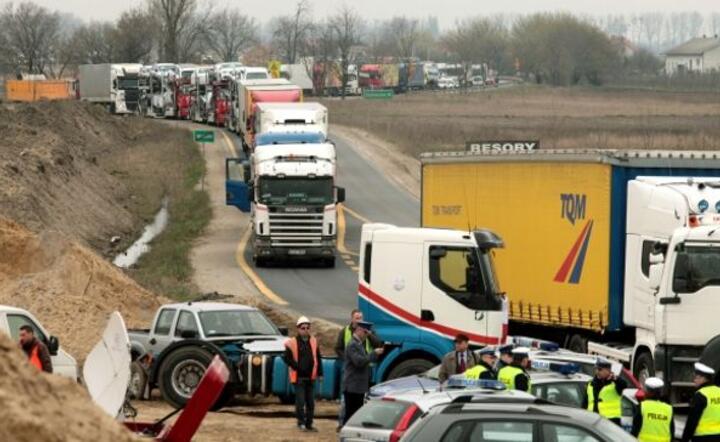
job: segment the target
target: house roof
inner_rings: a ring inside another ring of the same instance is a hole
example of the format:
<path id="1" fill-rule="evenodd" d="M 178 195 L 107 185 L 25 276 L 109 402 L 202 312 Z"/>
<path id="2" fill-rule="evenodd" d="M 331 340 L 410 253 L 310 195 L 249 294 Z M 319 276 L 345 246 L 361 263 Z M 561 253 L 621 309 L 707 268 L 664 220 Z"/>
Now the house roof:
<path id="1" fill-rule="evenodd" d="M 720 38 L 714 37 L 702 37 L 698 38 L 695 38 L 688 41 L 665 52 L 665 55 L 671 56 L 674 55 L 702 55 L 706 52 L 720 47 Z"/>

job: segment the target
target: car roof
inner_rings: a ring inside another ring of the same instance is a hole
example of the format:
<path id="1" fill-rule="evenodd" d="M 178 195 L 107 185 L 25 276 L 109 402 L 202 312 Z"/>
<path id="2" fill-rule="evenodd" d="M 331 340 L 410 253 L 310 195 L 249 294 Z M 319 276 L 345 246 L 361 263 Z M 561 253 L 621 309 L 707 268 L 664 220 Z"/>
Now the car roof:
<path id="1" fill-rule="evenodd" d="M 28 311 L 21 308 L 4 305 L 0 305 L 0 312 L 11 313 L 20 313 L 25 314 L 29 313 Z"/>
<path id="2" fill-rule="evenodd" d="M 389 393 L 380 400 L 401 401 L 416 404 L 421 410 L 427 410 L 437 405 L 445 404 L 451 402 L 461 396 L 472 396 L 477 400 L 484 400 L 489 402 L 504 401 L 518 401 L 531 402 L 537 399 L 535 397 L 527 393 L 515 390 L 496 390 L 480 388 L 469 388 L 465 389 L 452 389 L 440 391 L 429 391 L 423 392 L 422 390 L 402 391 L 395 393 Z"/>
<path id="3" fill-rule="evenodd" d="M 211 302 L 186 302 L 184 303 L 176 303 L 163 305 L 161 308 L 166 309 L 170 309 L 170 308 L 187 310 L 195 312 L 214 311 L 257 311 L 257 308 L 245 305 L 229 303 Z"/>
<path id="4" fill-rule="evenodd" d="M 551 417 L 557 417 L 565 419 L 570 419 L 578 423 L 590 426 L 594 425 L 601 419 L 598 414 L 589 412 L 583 409 L 553 404 L 547 403 L 507 402 L 497 403 L 469 402 L 467 403 L 456 403 L 445 405 L 439 407 L 438 413 L 475 413 L 504 414 L 515 413 L 519 415 L 545 415 Z"/>
<path id="5" fill-rule="evenodd" d="M 590 381 L 592 377 L 583 373 L 578 373 L 567 375 L 553 371 L 539 370 L 532 370 L 527 373 L 529 373 L 531 380 L 534 385 L 538 385 L 546 383 L 561 381 L 574 382 L 581 382 L 585 383 Z"/>

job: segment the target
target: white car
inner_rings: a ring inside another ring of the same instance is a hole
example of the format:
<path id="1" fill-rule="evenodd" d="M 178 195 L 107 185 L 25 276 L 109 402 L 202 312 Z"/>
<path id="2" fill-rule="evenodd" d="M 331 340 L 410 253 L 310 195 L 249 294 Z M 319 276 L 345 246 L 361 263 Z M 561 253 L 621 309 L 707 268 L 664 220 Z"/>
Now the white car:
<path id="1" fill-rule="evenodd" d="M 45 330 L 37 319 L 29 312 L 23 309 L 4 305 L 0 305 L 0 332 L 7 333 L 16 343 L 19 339 L 19 330 L 21 326 L 28 325 L 33 328 L 35 336 L 47 346 L 50 353 L 53 367 L 53 373 L 78 381 L 78 369 L 76 360 L 62 349 L 57 338 L 51 335 Z"/>
<path id="2" fill-rule="evenodd" d="M 454 87 L 454 81 L 449 77 L 440 77 L 437 82 L 437 85 L 439 89 L 450 89 Z"/>

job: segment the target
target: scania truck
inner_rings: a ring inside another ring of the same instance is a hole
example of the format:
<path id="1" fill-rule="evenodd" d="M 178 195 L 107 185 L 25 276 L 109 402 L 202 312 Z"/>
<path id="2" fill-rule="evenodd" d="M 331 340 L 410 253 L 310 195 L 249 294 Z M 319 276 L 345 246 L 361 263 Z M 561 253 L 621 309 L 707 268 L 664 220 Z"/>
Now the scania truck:
<path id="1" fill-rule="evenodd" d="M 526 152 L 464 153 L 435 153 L 422 155 L 422 226 L 465 229 L 480 225 L 497 232 L 509 246 L 497 254 L 498 275 L 508 295 L 510 311 L 510 332 L 561 342 L 571 350 L 602 355 L 624 362 L 640 380 L 652 375 L 664 377 L 674 404 L 685 404 L 692 390 L 693 363 L 699 360 L 720 370 L 720 248 L 720 153 L 704 151 L 564 151 L 540 150 Z"/>
<path id="2" fill-rule="evenodd" d="M 336 153 L 334 144 L 328 142 L 319 144 L 273 144 L 257 146 L 248 164 L 237 158 L 227 158 L 226 163 L 226 204 L 238 207 L 242 212 L 251 212 L 253 229 L 251 240 L 254 260 L 257 266 L 265 266 L 270 261 L 287 258 L 319 261 L 328 267 L 335 267 L 337 229 L 337 204 L 345 200 L 345 189 L 335 186 L 336 174 Z"/>

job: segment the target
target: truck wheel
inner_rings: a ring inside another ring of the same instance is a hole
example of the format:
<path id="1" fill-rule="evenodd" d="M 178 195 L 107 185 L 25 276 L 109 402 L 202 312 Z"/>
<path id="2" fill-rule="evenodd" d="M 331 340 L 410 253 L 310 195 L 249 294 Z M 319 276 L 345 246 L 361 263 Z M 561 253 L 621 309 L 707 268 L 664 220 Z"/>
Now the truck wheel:
<path id="1" fill-rule="evenodd" d="M 131 374 L 128 389 L 128 394 L 131 399 L 143 399 L 143 395 L 148 381 L 148 376 L 143 366 L 137 361 L 132 361 L 130 368 Z"/>
<path id="2" fill-rule="evenodd" d="M 206 350 L 196 347 L 183 347 L 173 352 L 165 358 L 160 367 L 159 376 L 159 388 L 165 401 L 176 408 L 181 408 L 190 398 L 199 384 L 202 377 L 205 373 L 212 360 L 212 354 Z"/>
<path id="3" fill-rule="evenodd" d="M 227 384 L 220 395 L 216 401 L 210 409 L 212 411 L 217 411 L 221 409 L 231 402 L 235 395 L 237 390 L 235 386 L 231 384 Z"/>
<path id="4" fill-rule="evenodd" d="M 579 353 L 587 353 L 587 342 L 588 342 L 587 338 L 579 334 L 575 334 L 570 337 L 568 343 L 567 348 L 571 351 Z"/>
<path id="5" fill-rule="evenodd" d="M 392 379 L 419 374 L 424 372 L 434 367 L 436 364 L 426 359 L 411 359 L 402 362 L 393 368 L 388 375 L 387 380 Z"/>
<path id="6" fill-rule="evenodd" d="M 633 369 L 633 373 L 636 378 L 643 386 L 646 379 L 655 375 L 655 371 L 654 362 L 652 356 L 649 352 L 643 352 L 636 358 Z"/>
<path id="7" fill-rule="evenodd" d="M 330 257 L 332 258 L 326 258 L 324 261 L 324 266 L 327 268 L 335 268 L 336 264 L 336 258 L 334 257 Z"/>
<path id="8" fill-rule="evenodd" d="M 255 260 L 255 266 L 258 268 L 263 268 L 268 266 L 268 262 L 266 258 L 262 257 L 256 257 Z"/>

